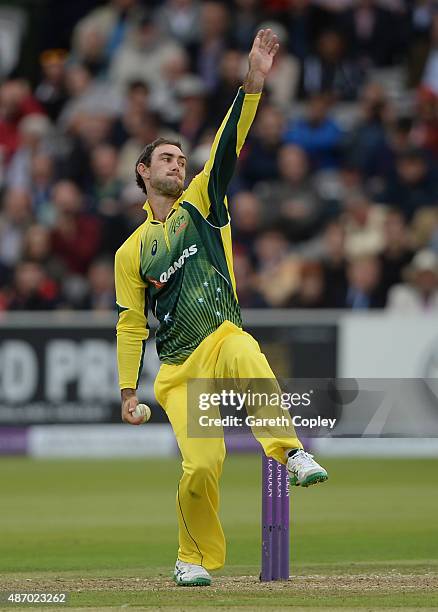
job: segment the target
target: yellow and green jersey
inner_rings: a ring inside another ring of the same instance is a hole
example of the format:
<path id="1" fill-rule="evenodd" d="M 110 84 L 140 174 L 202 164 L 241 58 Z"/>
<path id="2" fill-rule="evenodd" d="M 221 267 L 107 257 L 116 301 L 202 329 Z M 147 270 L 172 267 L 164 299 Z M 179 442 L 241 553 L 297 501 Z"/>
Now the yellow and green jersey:
<path id="1" fill-rule="evenodd" d="M 241 328 L 241 316 L 237 298 L 233 268 L 230 222 L 226 193 L 237 159 L 255 115 L 261 94 L 246 94 L 240 89 L 214 140 L 209 158 L 203 169 L 192 181 L 173 206 L 164 222 L 155 220 L 149 202 L 144 207 L 147 213 L 146 221 L 132 234 L 116 253 L 115 264 L 116 297 L 119 316 L 117 327 L 117 347 L 120 388 L 136 388 L 142 365 L 145 342 L 148 336 L 147 312 L 149 307 L 159 321 L 156 337 L 157 352 L 161 361 L 168 364 L 179 364 L 184 362 L 197 346 L 227 319 Z"/>

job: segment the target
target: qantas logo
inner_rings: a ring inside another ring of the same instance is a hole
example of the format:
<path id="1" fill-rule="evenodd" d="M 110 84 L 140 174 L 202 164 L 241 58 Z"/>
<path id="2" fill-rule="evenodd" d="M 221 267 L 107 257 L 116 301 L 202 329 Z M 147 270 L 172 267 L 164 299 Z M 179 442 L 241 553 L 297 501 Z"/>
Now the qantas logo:
<path id="1" fill-rule="evenodd" d="M 159 280 L 162 284 L 166 283 L 169 279 L 178 269 L 182 268 L 185 263 L 186 259 L 187 259 L 191 256 L 196 254 L 198 250 L 196 244 L 194 244 L 183 250 L 183 252 L 179 258 L 173 262 L 173 264 L 169 267 L 167 271 L 161 274 Z"/>

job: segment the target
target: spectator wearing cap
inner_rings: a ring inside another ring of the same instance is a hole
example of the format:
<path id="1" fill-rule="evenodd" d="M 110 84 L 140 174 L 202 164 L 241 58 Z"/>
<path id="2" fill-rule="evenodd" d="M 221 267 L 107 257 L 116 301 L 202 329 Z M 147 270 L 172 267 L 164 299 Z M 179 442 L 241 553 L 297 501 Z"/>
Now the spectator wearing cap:
<path id="1" fill-rule="evenodd" d="M 51 49 L 43 52 L 40 57 L 40 62 L 42 73 L 41 79 L 35 90 L 35 96 L 46 112 L 52 121 L 57 121 L 63 107 L 67 100 L 67 94 L 65 86 L 65 69 L 67 53 L 64 49 Z"/>
<path id="2" fill-rule="evenodd" d="M 430 164 L 424 151 L 417 148 L 411 148 L 399 154 L 396 163 L 396 173 L 388 183 L 387 188 L 380 197 L 380 201 L 398 208 L 404 215 L 409 222 L 414 215 L 416 211 L 422 207 L 433 206 L 438 203 L 438 178 L 436 169 Z"/>
<path id="3" fill-rule="evenodd" d="M 438 259 L 435 252 L 425 249 L 418 252 L 413 258 L 411 263 L 406 269 L 406 282 L 394 286 L 389 292 L 387 304 L 387 309 L 393 312 L 405 313 L 438 312 Z"/>

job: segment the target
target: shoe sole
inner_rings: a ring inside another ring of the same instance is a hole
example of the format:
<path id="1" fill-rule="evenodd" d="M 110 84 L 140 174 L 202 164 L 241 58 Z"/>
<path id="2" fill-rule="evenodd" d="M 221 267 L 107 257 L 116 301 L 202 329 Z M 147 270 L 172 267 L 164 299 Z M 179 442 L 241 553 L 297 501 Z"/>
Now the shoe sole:
<path id="1" fill-rule="evenodd" d="M 316 484 L 324 482 L 328 480 L 328 475 L 323 472 L 318 472 L 309 476 L 300 484 L 295 477 L 289 479 L 290 485 L 293 486 L 299 486 L 306 487 Z"/>
<path id="2" fill-rule="evenodd" d="M 173 578 L 174 582 L 179 586 L 191 587 L 194 586 L 210 586 L 211 584 L 211 580 L 207 578 L 203 578 L 201 577 L 197 579 L 191 581 L 183 582 L 179 582 L 174 576 Z"/>

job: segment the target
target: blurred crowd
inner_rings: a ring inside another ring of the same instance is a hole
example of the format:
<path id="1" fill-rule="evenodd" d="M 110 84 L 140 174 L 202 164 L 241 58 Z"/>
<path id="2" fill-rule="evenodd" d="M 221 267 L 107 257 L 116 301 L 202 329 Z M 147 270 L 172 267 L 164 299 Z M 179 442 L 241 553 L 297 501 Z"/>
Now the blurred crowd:
<path id="1" fill-rule="evenodd" d="M 47 48 L 41 51 L 39 75 L 14 73 L 14 58 L 0 64 L 0 310 L 114 309 L 113 253 L 144 219 L 144 197 L 135 184 L 134 165 L 142 147 L 159 136 L 179 137 L 189 160 L 189 179 L 203 167 L 216 131 L 245 75 L 250 44 L 259 27 L 273 27 L 281 42 L 254 125 L 244 147 L 228 193 L 234 238 L 235 275 L 242 307 L 390 309 L 402 312 L 438 309 L 438 5 L 432 0 L 164 0 L 157 2 L 114 0 L 104 3 L 90 1 L 90 12 L 71 25 L 70 49 Z"/>

